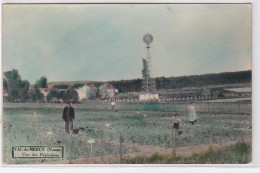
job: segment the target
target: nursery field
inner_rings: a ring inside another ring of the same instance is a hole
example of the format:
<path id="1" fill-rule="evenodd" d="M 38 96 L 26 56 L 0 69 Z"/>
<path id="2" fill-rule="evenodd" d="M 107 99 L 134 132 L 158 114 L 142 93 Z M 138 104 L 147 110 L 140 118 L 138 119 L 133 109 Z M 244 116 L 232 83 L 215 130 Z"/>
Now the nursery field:
<path id="1" fill-rule="evenodd" d="M 8 164 L 33 164 L 56 163 L 63 161 L 63 163 L 72 163 L 73 160 L 110 156 L 117 159 L 126 154 L 138 152 L 138 148 L 135 147 L 136 144 L 143 146 L 155 146 L 164 148 L 196 146 L 221 142 L 237 141 L 242 138 L 251 138 L 252 128 L 252 117 L 250 113 L 241 111 L 241 113 L 229 113 L 201 112 L 198 115 L 198 124 L 191 126 L 188 122 L 188 118 L 184 110 L 185 105 L 176 105 L 173 103 L 165 105 L 153 104 L 145 103 L 147 104 L 118 104 L 116 112 L 109 109 L 109 103 L 101 102 L 94 103 L 73 104 L 76 116 L 74 123 L 74 128 L 80 128 L 79 134 L 75 135 L 70 135 L 66 133 L 64 128 L 65 124 L 61 117 L 64 105 L 60 104 L 28 103 L 4 103 L 3 115 L 4 119 L 3 127 L 4 135 L 4 162 Z M 64 159 L 33 158 L 12 158 L 12 146 L 64 146 Z M 170 128 L 173 115 L 176 111 L 180 113 L 181 127 L 183 134 L 175 138 L 172 137 L 171 128 Z M 96 140 L 92 147 L 88 142 L 89 138 Z"/>

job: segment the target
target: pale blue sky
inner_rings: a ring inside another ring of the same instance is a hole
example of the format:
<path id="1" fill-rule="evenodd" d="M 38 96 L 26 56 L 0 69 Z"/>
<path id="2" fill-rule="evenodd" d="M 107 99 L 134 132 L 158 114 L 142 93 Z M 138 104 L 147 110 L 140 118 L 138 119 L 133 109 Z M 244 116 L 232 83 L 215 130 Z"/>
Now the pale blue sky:
<path id="1" fill-rule="evenodd" d="M 18 69 L 23 79 L 27 79 L 32 83 L 42 75 L 46 75 L 50 81 L 79 80 L 115 80 L 141 78 L 142 60 L 146 54 L 145 45 L 142 40 L 143 35 L 148 32 L 152 34 L 154 38 L 151 48 L 152 65 L 153 76 L 178 76 L 232 71 L 251 70 L 251 7 L 246 4 L 206 4 L 202 5 L 190 4 L 165 4 L 135 5 L 127 4 L 121 5 L 117 4 L 63 5 L 4 5 L 3 12 L 3 70 L 6 71 L 14 68 Z"/>

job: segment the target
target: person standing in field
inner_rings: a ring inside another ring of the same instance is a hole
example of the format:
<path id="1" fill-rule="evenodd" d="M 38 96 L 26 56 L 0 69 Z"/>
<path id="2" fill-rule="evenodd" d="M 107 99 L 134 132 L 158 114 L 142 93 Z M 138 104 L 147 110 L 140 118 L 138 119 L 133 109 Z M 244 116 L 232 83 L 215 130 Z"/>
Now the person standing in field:
<path id="1" fill-rule="evenodd" d="M 73 132 L 73 121 L 75 118 L 75 114 L 74 109 L 71 105 L 71 103 L 68 103 L 64 109 L 63 111 L 63 115 L 62 117 L 65 122 L 65 130 L 68 134 L 70 131 Z"/>
<path id="2" fill-rule="evenodd" d="M 190 125 L 192 125 L 196 124 L 197 120 L 197 117 L 196 112 L 197 106 L 193 103 L 195 102 L 191 102 L 187 109 L 188 114 L 189 118 Z"/>
<path id="3" fill-rule="evenodd" d="M 173 129 L 172 128 L 174 135 L 174 136 L 182 134 L 181 128 L 180 125 L 181 122 L 180 119 L 178 119 L 179 114 L 177 112 L 175 115 L 174 113 L 173 122 L 172 120 L 172 125 L 171 125 Z"/>
<path id="4" fill-rule="evenodd" d="M 111 100 L 111 110 L 114 111 L 115 110 L 115 106 L 116 104 L 114 100 Z"/>

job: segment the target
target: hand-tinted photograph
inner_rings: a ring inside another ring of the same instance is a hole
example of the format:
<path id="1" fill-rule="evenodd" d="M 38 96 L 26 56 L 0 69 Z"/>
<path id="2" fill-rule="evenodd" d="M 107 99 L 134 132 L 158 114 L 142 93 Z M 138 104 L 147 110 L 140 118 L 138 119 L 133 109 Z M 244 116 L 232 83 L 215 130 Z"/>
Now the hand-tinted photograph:
<path id="1" fill-rule="evenodd" d="M 3 163 L 9 165 L 38 164 L 249 164 L 252 160 L 252 9 L 251 4 L 13 4 L 2 5 L 2 39 L 3 127 Z"/>

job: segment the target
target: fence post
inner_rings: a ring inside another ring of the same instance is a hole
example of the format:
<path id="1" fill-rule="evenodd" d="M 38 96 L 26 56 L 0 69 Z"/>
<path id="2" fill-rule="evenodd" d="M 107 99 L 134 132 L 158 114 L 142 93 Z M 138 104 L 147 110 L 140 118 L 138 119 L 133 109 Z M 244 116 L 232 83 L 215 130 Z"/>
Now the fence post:
<path id="1" fill-rule="evenodd" d="M 209 101 L 207 104 L 208 110 L 207 112 L 209 113 L 209 103 L 210 105 Z"/>
<path id="2" fill-rule="evenodd" d="M 205 105 L 203 100 L 203 113 L 205 113 Z"/>
<path id="3" fill-rule="evenodd" d="M 120 139 L 119 137 L 120 141 L 120 146 L 119 150 L 120 158 L 120 163 L 122 163 L 122 142 L 121 131 L 120 134 Z"/>

